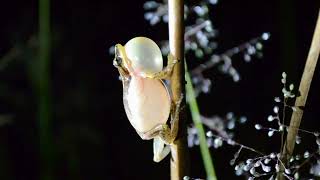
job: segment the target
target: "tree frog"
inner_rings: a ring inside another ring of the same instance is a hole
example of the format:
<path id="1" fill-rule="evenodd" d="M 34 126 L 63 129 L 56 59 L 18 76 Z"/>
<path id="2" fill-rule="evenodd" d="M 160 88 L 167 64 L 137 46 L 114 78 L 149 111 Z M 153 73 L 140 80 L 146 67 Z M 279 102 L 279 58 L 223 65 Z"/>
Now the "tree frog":
<path id="1" fill-rule="evenodd" d="M 172 73 L 174 66 L 178 61 L 174 59 L 172 55 L 168 55 L 168 64 L 163 70 L 163 61 L 160 49 L 155 42 L 148 38 L 144 37 L 136 37 L 127 42 L 124 47 L 118 43 L 115 47 L 115 57 L 113 61 L 113 64 L 119 71 L 123 86 L 123 101 L 126 114 L 131 124 L 135 129 L 139 136 L 144 140 L 148 140 L 153 139 L 153 148 L 154 155 L 153 160 L 158 163 L 170 153 L 170 146 L 174 141 L 177 135 L 178 130 L 178 126 L 180 105 L 182 98 L 177 103 L 173 103 L 167 86 L 163 81 L 163 79 L 169 79 Z M 167 122 L 170 115 L 170 128 Z"/>

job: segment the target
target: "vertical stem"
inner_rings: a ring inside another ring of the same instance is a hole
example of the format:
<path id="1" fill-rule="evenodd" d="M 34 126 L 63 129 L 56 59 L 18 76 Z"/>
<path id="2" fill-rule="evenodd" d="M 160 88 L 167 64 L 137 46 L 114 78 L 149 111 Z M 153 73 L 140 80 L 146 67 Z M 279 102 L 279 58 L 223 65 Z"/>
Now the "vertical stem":
<path id="1" fill-rule="evenodd" d="M 196 128 L 197 128 L 200 145 L 200 149 L 206 172 L 207 176 L 207 180 L 217 180 L 216 174 L 215 171 L 210 152 L 208 146 L 204 129 L 201 120 L 199 108 L 196 100 L 195 93 L 193 88 L 191 79 L 189 74 L 190 73 L 186 72 L 186 77 L 187 83 L 186 88 L 187 94 L 187 98 L 189 105 L 192 117 L 194 123 Z M 187 65 L 185 69 L 187 71 Z"/>
<path id="2" fill-rule="evenodd" d="M 305 106 L 308 94 L 314 73 L 319 55 L 320 51 L 320 10 L 318 16 L 318 17 L 313 37 L 310 49 L 308 55 L 303 74 L 300 82 L 299 91 L 301 95 L 301 96 L 297 97 L 295 104 L 296 107 L 302 106 L 303 107 Z M 291 118 L 285 145 L 281 153 L 282 161 L 286 164 L 288 160 L 289 160 L 293 153 L 295 145 L 295 141 L 301 121 L 303 115 L 303 111 L 299 108 L 296 109 L 298 110 L 293 112 Z M 283 179 L 283 175 L 280 175 L 281 179 Z"/>
<path id="3" fill-rule="evenodd" d="M 185 95 L 185 90 L 184 83 L 185 85 L 184 72 L 184 16 L 184 4 L 183 0 L 168 0 L 169 29 L 169 40 L 170 52 L 173 56 L 173 57 L 181 61 L 175 66 L 171 79 L 171 85 L 173 97 L 173 102 L 178 102 L 181 94 Z M 186 137 L 186 129 L 185 114 L 183 110 L 180 113 L 179 125 L 179 129 L 178 136 L 171 148 L 172 159 L 171 160 L 171 180 L 181 180 L 184 176 L 188 175 L 189 168 L 188 164 L 189 164 L 188 156 L 187 155 L 188 151 Z M 181 107 L 185 107 L 185 101 L 183 101 Z"/>
<path id="4" fill-rule="evenodd" d="M 39 123 L 40 163 L 41 171 L 40 178 L 43 180 L 49 180 L 54 179 L 53 176 L 52 138 L 51 131 L 51 114 L 50 82 L 49 68 L 50 64 L 50 0 L 39 0 L 39 55 L 38 68 L 36 73 L 38 77 L 34 77 L 36 78 L 35 88 L 37 93 L 38 99 L 38 119 Z"/>

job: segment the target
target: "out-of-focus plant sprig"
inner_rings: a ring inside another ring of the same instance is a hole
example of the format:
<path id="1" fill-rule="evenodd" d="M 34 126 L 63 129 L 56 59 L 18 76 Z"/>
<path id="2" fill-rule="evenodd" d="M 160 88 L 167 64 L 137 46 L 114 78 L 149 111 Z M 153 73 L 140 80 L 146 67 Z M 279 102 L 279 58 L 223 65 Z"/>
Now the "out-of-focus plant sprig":
<path id="1" fill-rule="evenodd" d="M 185 4 L 185 13 L 184 13 L 186 21 L 184 40 L 185 40 L 185 52 L 193 51 L 197 57 L 201 57 L 206 54 L 210 54 L 217 46 L 216 42 L 213 41 L 217 34 L 217 30 L 213 26 L 209 17 L 209 6 L 217 3 L 217 1 L 209 1 L 200 1 L 195 5 L 191 5 Z M 145 14 L 145 19 L 153 26 L 157 24 L 162 21 L 167 24 L 168 20 L 167 7 L 167 1 L 165 0 L 162 2 L 149 1 L 144 4 L 144 8 L 147 12 Z M 160 42 L 162 51 L 165 55 L 169 53 L 169 44 L 167 40 Z M 190 19 L 194 19 L 195 16 L 195 20 L 190 21 Z"/>
<path id="2" fill-rule="evenodd" d="M 252 180 L 258 178 L 267 178 L 270 180 L 275 180 L 278 173 L 280 172 L 288 180 L 301 179 L 303 177 L 315 178 L 320 176 L 320 133 L 306 130 L 298 128 L 298 132 L 314 137 L 315 141 L 315 150 L 308 149 L 291 157 L 289 162 L 286 166 L 281 160 L 281 150 L 277 152 L 264 153 L 252 147 L 247 146 L 233 140 L 232 136 L 227 136 L 214 129 L 206 132 L 208 146 L 217 148 L 221 146 L 224 141 L 228 145 L 240 147 L 239 148 L 234 155 L 234 159 L 230 160 L 230 165 L 235 166 L 235 172 L 237 176 L 243 175 L 247 177 L 247 179 Z M 286 77 L 287 77 L 286 73 L 282 73 L 282 77 L 281 81 L 283 85 L 282 93 L 283 97 L 283 101 L 280 97 L 275 97 L 274 101 L 283 105 L 282 109 L 277 106 L 273 106 L 273 115 L 269 115 L 267 118 L 267 122 L 276 122 L 276 127 L 265 127 L 260 124 L 255 124 L 254 128 L 259 131 L 266 131 L 269 138 L 273 137 L 276 132 L 280 133 L 281 139 L 283 139 L 282 134 L 288 130 L 289 126 L 285 124 L 284 119 L 288 108 L 295 112 L 297 108 L 304 108 L 302 107 L 296 107 L 288 103 L 288 99 L 296 97 L 294 90 L 294 85 L 290 84 L 288 90 Z M 189 137 L 193 137 L 188 141 L 193 141 L 192 144 L 197 144 L 198 141 L 196 136 L 197 130 L 194 126 L 188 129 Z M 240 154 L 243 150 L 247 150 L 256 154 L 256 156 L 252 158 L 246 158 L 243 160 L 239 160 Z M 301 144 L 303 139 L 299 136 L 296 139 L 296 144 Z M 281 140 L 281 145 L 283 148 L 283 140 Z M 284 172 L 281 172 L 282 168 Z"/>
<path id="3" fill-rule="evenodd" d="M 243 58 L 246 62 L 250 62 L 253 56 L 260 58 L 262 57 L 263 42 L 270 38 L 270 33 L 266 32 L 262 33 L 262 35 L 252 39 L 228 50 L 221 54 L 212 53 L 218 46 L 214 39 L 218 35 L 218 30 L 214 28 L 209 15 L 210 7 L 217 4 L 218 0 L 203 0 L 192 4 L 185 4 L 185 11 L 186 24 L 185 31 L 185 53 L 193 52 L 197 60 L 204 62 L 199 64 L 198 66 L 191 71 L 192 80 L 195 85 L 195 92 L 197 96 L 200 92 L 206 93 L 210 92 L 211 86 L 213 84 L 211 79 L 207 78 L 203 75 L 203 72 L 209 69 L 217 66 L 219 71 L 224 74 L 231 76 L 234 82 L 238 82 L 240 79 L 240 75 L 236 69 L 232 64 L 232 56 L 239 54 L 243 54 Z M 167 0 L 162 1 L 164 2 L 148 1 L 144 4 L 144 9 L 146 10 L 145 19 L 153 26 L 162 21 L 167 24 Z M 169 52 L 168 40 L 165 40 L 160 43 L 163 54 L 168 54 Z"/>
<path id="4" fill-rule="evenodd" d="M 211 133 L 213 132 L 218 135 L 220 136 L 216 138 L 211 138 L 207 139 L 207 143 L 209 147 L 219 148 L 223 145 L 223 141 L 220 137 L 228 139 L 232 139 L 234 136 L 233 130 L 234 130 L 237 124 L 242 124 L 246 123 L 247 119 L 247 118 L 243 116 L 239 118 L 237 118 L 232 112 L 228 112 L 225 117 L 217 116 L 216 115 L 211 117 L 200 116 L 202 124 L 208 129 L 211 130 L 207 132 Z M 188 146 L 191 147 L 196 146 L 194 145 L 199 145 L 199 139 L 197 129 L 195 129 L 193 125 L 192 127 L 188 128 Z"/>
<path id="5" fill-rule="evenodd" d="M 263 46 L 262 42 L 267 40 L 271 37 L 269 33 L 264 33 L 260 36 L 252 39 L 248 41 L 230 49 L 219 55 L 213 54 L 206 62 L 202 63 L 195 68 L 191 71 L 193 82 L 196 88 L 195 90 L 197 95 L 201 93 L 209 93 L 211 88 L 212 83 L 210 79 L 204 77 L 203 73 L 207 70 L 219 65 L 219 70 L 223 73 L 231 76 L 234 82 L 238 82 L 240 79 L 240 75 L 236 69 L 232 64 L 232 57 L 240 53 L 243 53 L 245 62 L 250 62 L 253 55 L 258 57 L 258 58 L 262 57 L 262 52 Z"/>

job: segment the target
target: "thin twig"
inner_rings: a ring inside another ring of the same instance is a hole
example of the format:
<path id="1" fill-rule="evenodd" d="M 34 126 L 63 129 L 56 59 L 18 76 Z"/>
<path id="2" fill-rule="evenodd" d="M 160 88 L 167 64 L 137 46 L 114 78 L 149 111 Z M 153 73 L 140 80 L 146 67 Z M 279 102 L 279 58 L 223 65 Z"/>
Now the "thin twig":
<path id="1" fill-rule="evenodd" d="M 197 24 L 193 27 L 187 31 L 186 31 L 184 36 L 184 40 L 188 40 L 189 37 L 196 34 L 198 32 L 202 29 L 205 28 L 209 23 L 210 25 L 210 21 L 209 20 L 205 20 L 207 21 L 202 22 L 198 24 Z"/>
<path id="2" fill-rule="evenodd" d="M 284 125 L 285 123 L 286 114 L 286 110 L 287 104 L 286 105 L 288 98 L 284 97 L 283 107 L 282 114 L 282 120 L 281 125 Z M 285 135 L 284 131 L 279 132 L 281 133 L 281 137 L 280 152 L 281 152 L 283 148 L 284 144 L 284 135 Z M 280 119 L 278 119 L 278 124 L 280 124 Z M 284 86 L 285 88 L 285 83 Z"/>
<path id="3" fill-rule="evenodd" d="M 211 68 L 219 62 L 220 62 L 223 57 L 228 56 L 226 57 L 231 57 L 243 51 L 250 46 L 262 40 L 265 40 L 265 38 L 263 35 L 252 39 L 237 46 L 227 50 L 223 53 L 219 55 L 215 55 L 209 60 L 202 64 L 201 64 L 195 68 L 190 72 L 193 74 L 199 74 L 206 70 Z M 268 34 L 267 36 L 269 36 Z"/>
<path id="4" fill-rule="evenodd" d="M 308 163 L 308 161 L 309 163 L 311 158 L 312 158 L 320 152 L 320 150 L 318 150 L 314 152 L 306 159 L 299 165 L 298 166 L 293 172 L 292 174 L 296 174 L 294 173 L 298 172 L 298 170 Z"/>
<path id="5" fill-rule="evenodd" d="M 308 94 L 314 73 L 319 55 L 320 51 L 320 10 L 319 12 L 317 22 L 314 33 L 311 45 L 307 59 L 303 74 L 301 80 L 300 84 L 299 89 L 301 96 L 297 97 L 295 104 L 296 107 L 305 106 Z M 298 107 L 296 112 L 295 110 L 292 114 L 289 128 L 288 129 L 288 134 L 286 140 L 286 142 L 282 151 L 281 156 L 284 163 L 288 162 L 293 153 L 295 145 L 295 140 L 298 132 L 297 128 L 299 128 L 303 114 L 303 111 L 299 108 Z M 279 179 L 284 179 L 283 174 L 280 174 Z M 291 128 L 291 127 L 295 127 L 296 128 Z"/>
<path id="6" fill-rule="evenodd" d="M 221 137 L 223 136 L 217 135 L 212 133 L 212 134 L 209 135 L 217 138 L 221 138 L 220 139 L 226 142 L 230 145 L 235 146 L 239 146 L 243 148 L 256 153 L 263 156 L 267 156 L 264 153 L 253 148 L 242 144 L 235 141 L 229 138 Z"/>
<path id="7" fill-rule="evenodd" d="M 185 95 L 185 89 L 184 85 L 185 81 L 184 76 L 184 23 L 183 25 L 184 17 L 184 4 L 183 0 L 168 0 L 169 34 L 169 42 L 170 52 L 174 58 L 180 60 L 180 62 L 176 64 L 171 79 L 171 87 L 173 98 L 173 102 L 178 102 L 181 96 L 181 94 Z M 188 175 L 189 168 L 188 163 L 188 153 L 187 143 L 185 115 L 184 111 L 180 111 L 179 122 L 179 130 L 178 135 L 172 146 L 171 144 L 171 152 L 172 156 L 171 163 L 171 180 L 179 180 L 183 179 L 183 177 Z M 186 106 L 185 105 L 185 101 L 182 101 L 182 107 Z"/>

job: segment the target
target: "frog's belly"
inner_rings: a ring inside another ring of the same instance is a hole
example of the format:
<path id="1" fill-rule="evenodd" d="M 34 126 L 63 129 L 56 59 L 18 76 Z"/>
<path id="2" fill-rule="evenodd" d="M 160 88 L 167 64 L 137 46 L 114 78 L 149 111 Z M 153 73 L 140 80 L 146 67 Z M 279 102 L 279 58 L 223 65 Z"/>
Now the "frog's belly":
<path id="1" fill-rule="evenodd" d="M 149 131 L 159 124 L 165 124 L 169 116 L 170 112 L 170 96 L 165 86 L 161 80 L 158 80 L 147 78 L 132 77 L 129 85 L 127 97 L 129 111 L 132 116 L 128 117 L 130 122 L 133 126 L 139 133 L 143 133 Z"/>

